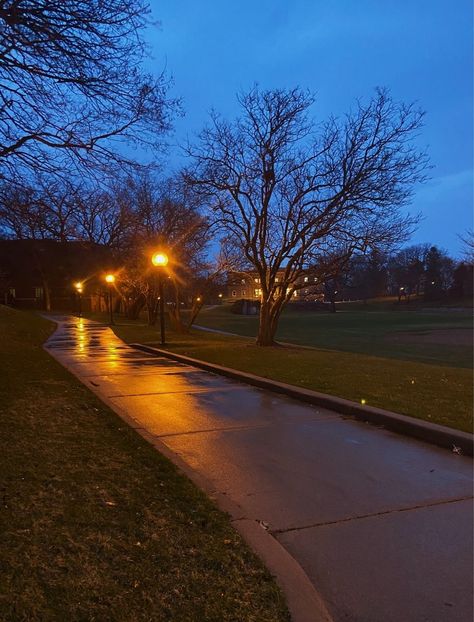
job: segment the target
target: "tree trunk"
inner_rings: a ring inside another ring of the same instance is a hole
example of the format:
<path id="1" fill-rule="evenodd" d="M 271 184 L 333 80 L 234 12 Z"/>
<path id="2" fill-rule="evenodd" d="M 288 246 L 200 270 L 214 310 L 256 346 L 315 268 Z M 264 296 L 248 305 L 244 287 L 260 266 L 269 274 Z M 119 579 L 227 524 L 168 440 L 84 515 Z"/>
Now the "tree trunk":
<path id="1" fill-rule="evenodd" d="M 278 324 L 278 321 L 281 310 L 281 303 L 270 303 L 266 301 L 262 301 L 260 312 L 258 335 L 257 334 L 256 345 L 263 346 L 274 346 L 275 342 L 274 338 Z"/>
<path id="2" fill-rule="evenodd" d="M 47 276 L 40 258 L 40 252 L 36 249 L 36 242 L 33 246 L 33 254 L 38 270 L 40 274 L 43 291 L 43 302 L 44 310 L 48 312 L 51 311 L 51 293 Z"/>
<path id="3" fill-rule="evenodd" d="M 126 301 L 126 317 L 129 319 L 134 320 L 138 319 L 141 312 L 146 303 L 145 297 L 140 293 L 136 298 L 131 301 Z"/>
<path id="4" fill-rule="evenodd" d="M 179 289 L 174 282 L 175 299 L 172 305 L 168 305 L 168 314 L 171 325 L 174 331 L 180 334 L 184 334 L 189 332 L 188 327 L 183 323 L 181 315 L 181 303 L 179 293 Z"/>
<path id="5" fill-rule="evenodd" d="M 171 325 L 174 331 L 180 334 L 184 334 L 189 332 L 187 328 L 184 324 L 182 320 L 179 306 L 174 303 L 168 306 L 168 313 Z"/>
<path id="6" fill-rule="evenodd" d="M 148 322 L 148 326 L 155 326 L 158 316 L 159 304 L 156 296 L 152 295 L 148 295 L 146 299 L 146 303 Z"/>
<path id="7" fill-rule="evenodd" d="M 190 316 L 188 323 L 188 329 L 190 329 L 199 314 L 200 311 L 203 305 L 203 301 L 198 303 L 193 303 Z"/>
<path id="8" fill-rule="evenodd" d="M 45 311 L 50 312 L 51 310 L 51 294 L 49 284 L 46 278 L 42 272 L 42 276 L 43 298 L 43 303 Z"/>

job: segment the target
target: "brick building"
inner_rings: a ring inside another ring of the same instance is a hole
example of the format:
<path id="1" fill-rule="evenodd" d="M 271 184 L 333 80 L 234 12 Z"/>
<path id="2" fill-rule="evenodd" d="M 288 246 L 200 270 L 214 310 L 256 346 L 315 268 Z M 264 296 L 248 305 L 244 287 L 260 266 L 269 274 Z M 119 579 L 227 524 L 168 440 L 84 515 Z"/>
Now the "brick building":
<path id="1" fill-rule="evenodd" d="M 85 242 L 57 242 L 53 240 L 4 240 L 0 241 L 0 302 L 20 308 L 44 310 L 71 311 L 77 307 L 77 295 L 73 286 L 74 282 L 80 281 L 85 283 L 82 299 L 82 306 L 85 311 L 97 305 L 97 293 L 100 289 L 103 270 L 112 269 L 110 251 L 106 247 Z"/>

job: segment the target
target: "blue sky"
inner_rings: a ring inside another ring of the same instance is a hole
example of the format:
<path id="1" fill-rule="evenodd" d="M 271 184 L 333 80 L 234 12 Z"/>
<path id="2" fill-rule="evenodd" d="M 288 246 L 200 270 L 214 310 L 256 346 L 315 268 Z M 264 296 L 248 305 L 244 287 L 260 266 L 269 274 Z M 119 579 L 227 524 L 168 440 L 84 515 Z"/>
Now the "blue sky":
<path id="1" fill-rule="evenodd" d="M 316 92 L 317 98 L 313 111 L 314 118 L 324 120 L 330 114 L 342 114 L 350 108 L 356 98 L 370 97 L 376 86 L 387 86 L 396 99 L 418 102 L 427 113 L 425 126 L 418 142 L 428 148 L 432 163 L 431 181 L 417 190 L 410 210 L 423 213 L 424 219 L 411 242 L 432 242 L 458 254 L 460 245 L 457 235 L 472 227 L 473 187 L 472 114 L 473 94 L 472 71 L 472 0 L 268 0 L 199 0 L 150 0 L 154 19 L 161 21 L 161 28 L 150 27 L 147 33 L 153 57 L 148 67 L 159 72 L 165 67 L 174 79 L 173 93 L 183 99 L 185 117 L 177 120 L 174 139 L 176 143 L 197 132 L 205 124 L 211 107 L 231 118 L 237 113 L 235 94 L 257 82 L 264 88 L 301 86 Z M 170 167 L 179 164 L 179 150 L 172 147 L 169 156 Z"/>

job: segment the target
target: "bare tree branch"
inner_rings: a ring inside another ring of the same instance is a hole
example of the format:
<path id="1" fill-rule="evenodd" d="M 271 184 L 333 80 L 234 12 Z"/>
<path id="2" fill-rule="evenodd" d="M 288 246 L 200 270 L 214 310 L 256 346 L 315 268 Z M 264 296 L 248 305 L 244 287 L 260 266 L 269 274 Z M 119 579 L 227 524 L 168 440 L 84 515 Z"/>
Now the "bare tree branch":
<path id="1" fill-rule="evenodd" d="M 147 50 L 140 34 L 150 18 L 147 0 L 0 0 L 0 178 L 28 177 L 31 171 L 52 173 L 73 161 L 77 165 L 92 164 L 104 166 L 109 160 L 118 161 L 125 159 L 120 140 L 157 147 L 169 125 L 176 103 L 167 98 L 168 82 L 163 74 L 155 78 L 141 72 L 141 65 Z"/>

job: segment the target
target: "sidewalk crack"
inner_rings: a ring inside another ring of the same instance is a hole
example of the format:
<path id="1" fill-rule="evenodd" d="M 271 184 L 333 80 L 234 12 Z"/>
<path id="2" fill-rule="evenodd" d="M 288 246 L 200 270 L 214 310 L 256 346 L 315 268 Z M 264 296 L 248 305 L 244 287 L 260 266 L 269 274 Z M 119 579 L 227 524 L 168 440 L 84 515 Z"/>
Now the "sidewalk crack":
<path id="1" fill-rule="evenodd" d="M 272 530 L 271 533 L 275 535 L 298 531 L 324 526 L 333 525 L 369 518 L 410 511 L 420 509 L 455 503 L 472 499 L 474 498 L 471 494 L 463 497 L 433 502 L 401 508 L 387 510 L 344 518 L 336 520 L 318 522 L 313 524 L 283 529 Z"/>

